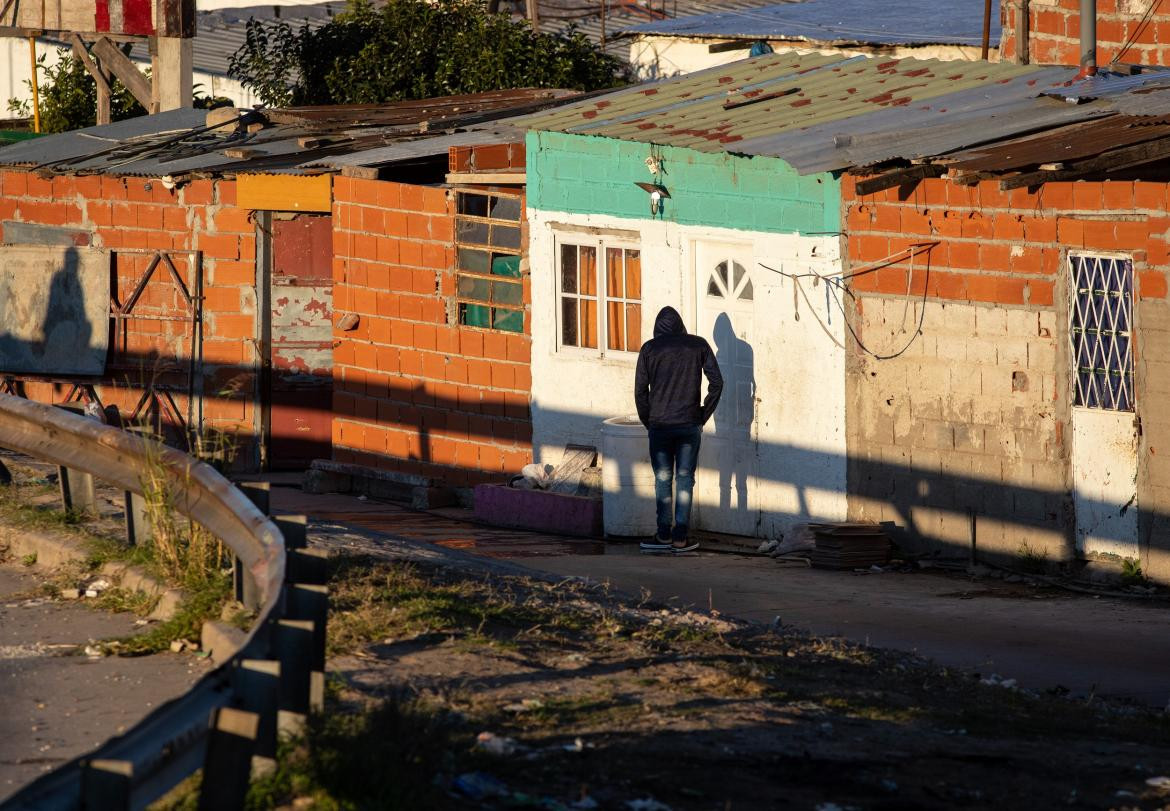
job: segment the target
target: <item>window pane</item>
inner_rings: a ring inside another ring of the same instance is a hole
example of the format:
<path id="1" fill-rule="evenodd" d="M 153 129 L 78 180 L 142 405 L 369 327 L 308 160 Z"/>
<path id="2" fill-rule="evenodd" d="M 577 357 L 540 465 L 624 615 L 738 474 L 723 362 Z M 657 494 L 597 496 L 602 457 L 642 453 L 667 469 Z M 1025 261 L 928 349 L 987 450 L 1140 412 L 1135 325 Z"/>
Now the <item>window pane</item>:
<path id="1" fill-rule="evenodd" d="M 607 307 L 607 345 L 609 349 L 621 350 L 625 349 L 623 337 L 624 328 L 623 305 L 619 302 L 608 302 Z"/>
<path id="2" fill-rule="evenodd" d="M 491 218 L 497 219 L 519 221 L 521 217 L 521 210 L 520 199 L 516 197 L 492 197 Z"/>
<path id="3" fill-rule="evenodd" d="M 598 348 L 598 322 L 597 302 L 593 299 L 581 299 L 581 346 L 591 348 Z"/>
<path id="4" fill-rule="evenodd" d="M 726 262 L 720 262 L 715 269 L 717 274 L 724 287 L 726 288 L 728 284 L 728 267 Z"/>
<path id="5" fill-rule="evenodd" d="M 490 326 L 489 319 L 489 308 L 481 305 L 464 304 L 460 304 L 460 323 L 465 325 L 486 328 Z"/>
<path id="6" fill-rule="evenodd" d="M 520 257 L 516 255 L 494 255 L 492 261 L 492 274 L 496 275 L 511 276 L 509 277 L 520 278 Z"/>
<path id="7" fill-rule="evenodd" d="M 626 349 L 629 351 L 637 351 L 641 346 L 642 341 L 640 336 L 641 322 L 641 306 L 637 304 L 629 304 L 625 306 L 625 311 L 627 336 L 627 344 Z"/>
<path id="8" fill-rule="evenodd" d="M 753 300 L 754 294 L 752 281 L 749 279 L 744 286 L 739 295 L 739 299 L 744 300 Z"/>
<path id="9" fill-rule="evenodd" d="M 575 346 L 579 345 L 578 340 L 577 299 L 573 298 L 562 298 L 562 345 Z"/>
<path id="10" fill-rule="evenodd" d="M 457 224 L 457 240 L 465 243 L 484 244 L 488 244 L 488 232 L 489 228 L 487 223 L 472 220 L 462 219 L 458 219 Z"/>
<path id="11" fill-rule="evenodd" d="M 641 272 L 640 251 L 636 250 L 625 250 L 626 288 L 625 298 L 633 300 L 641 300 Z"/>
<path id="12" fill-rule="evenodd" d="M 485 195 L 466 192 L 460 192 L 458 196 L 458 213 L 473 216 L 486 217 L 488 213 L 488 197 Z"/>
<path id="13" fill-rule="evenodd" d="M 710 277 L 706 295 L 714 297 L 722 297 L 722 293 L 714 277 Z"/>
<path id="14" fill-rule="evenodd" d="M 506 331 L 519 332 L 523 332 L 523 311 L 517 311 L 498 309 L 493 309 L 493 324 L 494 328 Z"/>
<path id="15" fill-rule="evenodd" d="M 739 285 L 745 272 L 744 268 L 737 262 L 732 262 L 733 270 L 733 289 Z"/>
<path id="16" fill-rule="evenodd" d="M 577 293 L 577 245 L 561 245 L 561 292 Z"/>
<path id="17" fill-rule="evenodd" d="M 521 305 L 523 301 L 523 291 L 521 283 L 509 282 L 493 282 L 493 302 L 503 304 Z"/>
<path id="18" fill-rule="evenodd" d="M 489 301 L 489 280 L 463 275 L 457 276 L 457 288 L 459 297 L 473 299 L 479 301 Z"/>
<path id="19" fill-rule="evenodd" d="M 486 274 L 490 272 L 490 254 L 484 251 L 462 247 L 458 247 L 457 252 L 457 264 L 459 269 Z"/>
<path id="20" fill-rule="evenodd" d="M 496 247 L 507 248 L 519 250 L 520 246 L 520 231 L 519 227 L 492 225 L 492 231 L 491 244 Z"/>
<path id="21" fill-rule="evenodd" d="M 623 298 L 623 251 L 619 248 L 606 248 L 606 295 L 612 297 Z"/>
<path id="22" fill-rule="evenodd" d="M 579 254 L 580 292 L 586 295 L 597 295 L 597 263 L 596 248 L 592 246 L 581 246 Z"/>

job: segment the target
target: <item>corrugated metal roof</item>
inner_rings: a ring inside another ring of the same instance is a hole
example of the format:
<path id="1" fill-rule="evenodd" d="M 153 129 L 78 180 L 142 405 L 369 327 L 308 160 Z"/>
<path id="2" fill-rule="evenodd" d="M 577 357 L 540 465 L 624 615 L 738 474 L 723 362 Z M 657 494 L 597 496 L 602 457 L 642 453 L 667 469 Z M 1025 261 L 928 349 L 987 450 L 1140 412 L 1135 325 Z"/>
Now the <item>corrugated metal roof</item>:
<path id="1" fill-rule="evenodd" d="M 208 130 L 205 110 L 183 109 L 75 131 L 0 148 L 0 165 L 34 167 L 47 171 L 149 176 L 178 175 L 190 173 L 228 175 L 246 171 L 304 172 L 348 165 L 380 165 L 446 153 L 451 145 L 516 141 L 523 137 L 504 117 L 564 99 L 566 91 L 525 89 L 369 106 L 318 107 L 246 112 L 247 117 L 266 125 L 254 133 L 233 125 Z"/>
<path id="2" fill-rule="evenodd" d="M 886 108 L 896 108 L 904 113 L 910 105 L 967 89 L 989 87 L 1037 74 L 1041 68 L 998 63 L 852 57 L 785 53 L 747 59 L 677 78 L 631 88 L 521 119 L 521 123 L 531 128 L 687 147 L 702 151 L 744 151 L 744 142 L 844 120 Z"/>
<path id="3" fill-rule="evenodd" d="M 819 43 L 846 44 L 947 44 L 978 45 L 982 43 L 983 3 L 967 1 L 948 4 L 944 10 L 936 0 L 901 0 L 876 7 L 872 0 L 808 0 L 801 3 L 764 6 L 756 9 L 723 11 L 643 23 L 626 29 L 622 35 L 659 35 L 689 37 L 802 40 Z M 991 42 L 997 45 L 1000 38 L 998 0 L 993 5 Z"/>
<path id="4" fill-rule="evenodd" d="M 1146 69 L 1143 73 L 1132 75 L 1123 75 L 1104 70 L 1092 77 L 1088 77 L 1071 83 L 1066 87 L 1054 89 L 1049 95 L 1064 99 L 1078 101 L 1116 97 L 1153 86 L 1170 84 L 1170 70 L 1156 69 Z"/>
<path id="5" fill-rule="evenodd" d="M 795 131 L 786 131 L 745 141 L 734 146 L 736 152 L 781 157 L 802 173 L 837 170 L 855 166 L 867 166 L 898 158 L 922 158 L 1035 130 L 1113 113 L 1109 107 L 1098 104 L 1076 106 L 1053 98 L 1037 98 L 1046 89 L 1062 85 L 1074 77 L 1078 68 L 1046 68 L 1003 81 L 997 81 L 900 107 L 883 109 Z"/>
<path id="6" fill-rule="evenodd" d="M 1072 125 L 1051 130 L 1032 136 L 970 150 L 950 156 L 955 162 L 949 164 L 950 170 L 997 172 L 1033 169 L 1045 163 L 1065 163 L 1094 157 L 1111 150 L 1170 137 L 1170 124 L 1164 120 L 1116 115 L 1103 120 Z"/>

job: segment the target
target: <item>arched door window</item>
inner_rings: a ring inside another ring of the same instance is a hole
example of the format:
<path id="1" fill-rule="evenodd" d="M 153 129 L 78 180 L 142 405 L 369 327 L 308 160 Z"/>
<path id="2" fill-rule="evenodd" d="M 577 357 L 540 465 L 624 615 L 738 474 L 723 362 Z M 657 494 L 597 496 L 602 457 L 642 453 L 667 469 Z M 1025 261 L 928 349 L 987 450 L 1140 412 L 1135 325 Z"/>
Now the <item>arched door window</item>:
<path id="1" fill-rule="evenodd" d="M 706 292 L 708 297 L 746 301 L 752 301 L 754 294 L 752 282 L 748 273 L 741 264 L 733 260 L 725 260 L 716 265 L 709 279 Z"/>

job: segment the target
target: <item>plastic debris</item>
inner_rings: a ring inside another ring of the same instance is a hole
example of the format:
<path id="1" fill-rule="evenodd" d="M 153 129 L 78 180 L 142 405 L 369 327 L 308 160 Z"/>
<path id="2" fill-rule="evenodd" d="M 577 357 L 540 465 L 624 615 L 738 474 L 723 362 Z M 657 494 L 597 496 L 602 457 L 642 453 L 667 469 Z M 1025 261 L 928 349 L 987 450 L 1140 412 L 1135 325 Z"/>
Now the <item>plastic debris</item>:
<path id="1" fill-rule="evenodd" d="M 578 753 L 583 751 L 585 747 L 584 740 L 580 737 L 576 737 L 573 742 L 564 744 L 563 747 L 564 751 Z"/>
<path id="2" fill-rule="evenodd" d="M 100 647 L 92 645 L 88 645 L 84 648 L 84 652 L 87 657 L 94 659 L 103 658 L 104 656 L 104 652 Z"/>
<path id="3" fill-rule="evenodd" d="M 503 710 L 516 713 L 525 712 L 539 709 L 544 706 L 544 702 L 539 699 L 533 699 L 525 699 L 519 702 L 510 704 L 504 706 Z"/>
<path id="4" fill-rule="evenodd" d="M 758 548 L 757 551 L 764 554 L 768 554 L 779 548 L 781 542 L 774 540 L 766 540 L 761 543 Z"/>
<path id="5" fill-rule="evenodd" d="M 646 798 L 642 799 L 630 800 L 626 802 L 626 806 L 629 811 L 673 811 L 669 806 L 652 798 Z"/>
<path id="6" fill-rule="evenodd" d="M 513 755 L 522 748 L 516 740 L 484 731 L 477 736 L 475 748 L 492 755 L 502 757 L 508 757 Z"/>
<path id="7" fill-rule="evenodd" d="M 980 680 L 982 684 L 1001 687 L 1005 689 L 1016 689 L 1018 682 L 1014 679 L 1005 679 L 996 674 L 992 674 L 988 677 Z"/>
<path id="8" fill-rule="evenodd" d="M 478 800 L 507 795 L 509 791 L 507 785 L 494 776 L 481 772 L 471 772 L 458 775 L 452 783 L 455 790 L 474 800 Z"/>

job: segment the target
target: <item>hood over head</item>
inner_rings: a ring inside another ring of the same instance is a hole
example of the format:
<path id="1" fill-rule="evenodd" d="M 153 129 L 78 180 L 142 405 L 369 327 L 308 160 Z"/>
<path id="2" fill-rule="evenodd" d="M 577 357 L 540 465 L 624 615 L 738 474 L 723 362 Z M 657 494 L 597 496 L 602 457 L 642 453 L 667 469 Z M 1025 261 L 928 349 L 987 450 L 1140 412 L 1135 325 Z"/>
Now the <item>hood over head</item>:
<path id="1" fill-rule="evenodd" d="M 667 335 L 685 335 L 687 332 L 681 316 L 673 307 L 667 306 L 661 309 L 656 318 L 654 328 L 654 337 L 659 337 Z"/>

